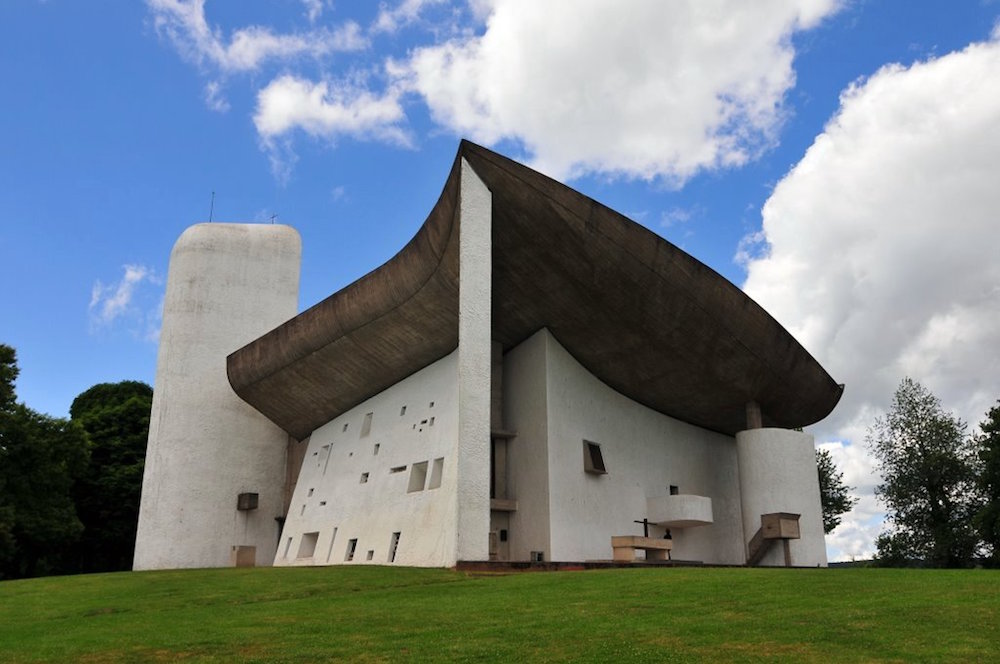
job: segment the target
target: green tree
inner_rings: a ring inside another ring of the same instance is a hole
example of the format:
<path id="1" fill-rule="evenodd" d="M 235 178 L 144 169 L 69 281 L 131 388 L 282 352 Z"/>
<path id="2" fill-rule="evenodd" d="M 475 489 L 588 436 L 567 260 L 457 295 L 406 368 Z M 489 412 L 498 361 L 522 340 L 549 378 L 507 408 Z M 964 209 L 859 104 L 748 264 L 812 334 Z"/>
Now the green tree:
<path id="1" fill-rule="evenodd" d="M 959 419 L 944 412 L 938 399 L 914 380 L 905 378 L 896 390 L 890 411 L 869 428 L 866 441 L 876 459 L 882 480 L 875 493 L 887 508 L 890 529 L 875 540 L 881 564 L 895 565 L 919 561 L 935 567 L 956 567 L 970 565 L 978 543 L 971 523 L 976 509 L 975 462 L 974 447 L 965 435 L 965 424 Z"/>
<path id="2" fill-rule="evenodd" d="M 1000 402 L 987 413 L 987 419 L 980 424 L 981 433 L 976 437 L 980 464 L 978 482 L 982 499 L 982 505 L 975 518 L 975 524 L 982 540 L 991 554 L 993 566 L 1000 565 Z"/>
<path id="3" fill-rule="evenodd" d="M 80 571 L 87 572 L 129 570 L 132 564 L 153 388 L 143 382 L 125 381 L 120 383 L 95 385 L 76 397 L 70 409 L 71 418 L 87 432 L 90 442 L 90 465 L 74 491 L 77 510 L 85 528 L 78 549 Z"/>
<path id="4" fill-rule="evenodd" d="M 841 522 L 841 515 L 851 510 L 858 500 L 849 494 L 855 489 L 844 484 L 843 479 L 843 474 L 837 467 L 830 452 L 824 449 L 816 449 L 816 461 L 819 480 L 824 533 L 831 533 Z"/>
<path id="5" fill-rule="evenodd" d="M 0 409 L 0 577 L 23 577 L 62 573 L 72 569 L 72 546 L 83 530 L 72 499 L 73 486 L 85 470 L 88 462 L 87 437 L 80 426 L 68 420 L 49 417 L 16 402 L 13 381 L 17 374 L 16 355 L 11 347 L 0 344 L 0 395 L 4 395 Z"/>

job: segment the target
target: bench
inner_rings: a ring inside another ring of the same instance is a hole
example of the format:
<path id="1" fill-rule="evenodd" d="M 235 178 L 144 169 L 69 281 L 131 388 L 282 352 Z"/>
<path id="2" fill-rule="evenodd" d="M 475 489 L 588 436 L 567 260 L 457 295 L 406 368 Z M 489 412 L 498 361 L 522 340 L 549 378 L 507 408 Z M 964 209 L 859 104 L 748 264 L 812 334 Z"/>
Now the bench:
<path id="1" fill-rule="evenodd" d="M 636 552 L 639 548 L 645 551 L 647 561 L 665 561 L 670 559 L 669 553 L 672 548 L 672 540 L 637 536 L 612 536 L 611 541 L 613 552 L 613 560 L 619 562 L 634 562 L 636 558 Z"/>

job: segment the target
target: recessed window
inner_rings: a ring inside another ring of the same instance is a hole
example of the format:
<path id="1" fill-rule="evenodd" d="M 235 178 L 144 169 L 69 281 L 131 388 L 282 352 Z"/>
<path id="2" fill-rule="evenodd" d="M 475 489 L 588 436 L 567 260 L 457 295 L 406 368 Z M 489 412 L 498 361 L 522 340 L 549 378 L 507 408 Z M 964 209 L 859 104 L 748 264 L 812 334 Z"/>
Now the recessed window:
<path id="1" fill-rule="evenodd" d="M 369 561 L 373 560 L 374 554 L 374 550 L 367 550 L 366 560 Z"/>
<path id="2" fill-rule="evenodd" d="M 407 492 L 418 492 L 423 490 L 426 482 L 428 461 L 412 464 Z"/>
<path id="3" fill-rule="evenodd" d="M 675 485 L 669 485 L 669 494 L 672 495 L 679 495 L 679 487 Z"/>
<path id="4" fill-rule="evenodd" d="M 380 447 L 380 444 L 376 443 L 373 447 L 373 455 L 378 455 Z"/>
<path id="5" fill-rule="evenodd" d="M 337 534 L 338 528 L 334 527 L 333 529 L 326 559 L 327 562 L 329 562 L 331 557 L 334 544 Z"/>
<path id="6" fill-rule="evenodd" d="M 434 400 L 429 403 L 429 408 L 433 408 L 435 404 Z"/>
<path id="7" fill-rule="evenodd" d="M 327 501 L 320 501 L 319 504 L 319 506 L 325 506 L 327 503 Z"/>
<path id="8" fill-rule="evenodd" d="M 345 556 L 345 561 L 349 562 L 353 560 L 357 544 L 357 539 L 355 538 L 349 540 Z"/>
<path id="9" fill-rule="evenodd" d="M 360 479 L 360 483 L 363 484 L 367 483 L 369 478 L 369 473 L 365 472 L 361 474 Z"/>
<path id="10" fill-rule="evenodd" d="M 348 430 L 349 424 L 350 423 L 344 423 L 342 430 L 342 432 L 346 432 Z"/>
<path id="11" fill-rule="evenodd" d="M 306 508 L 306 504 L 301 505 L 300 516 L 305 514 L 304 513 Z"/>
<path id="12" fill-rule="evenodd" d="M 297 558 L 300 559 L 307 559 L 313 557 L 319 534 L 318 532 L 308 532 L 303 534 L 298 551 Z"/>
<path id="13" fill-rule="evenodd" d="M 314 488 L 310 488 L 309 487 L 307 496 L 309 497 L 313 496 L 314 492 Z"/>
<path id="14" fill-rule="evenodd" d="M 436 489 L 441 486 L 444 458 L 442 457 L 434 460 L 427 488 L 430 489 Z"/>
<path id="15" fill-rule="evenodd" d="M 388 562 L 391 563 L 395 561 L 396 553 L 401 533 L 399 532 L 393 532 L 391 538 L 389 548 L 388 558 Z"/>
<path id="16" fill-rule="evenodd" d="M 285 549 L 284 550 L 283 557 L 287 559 L 292 541 L 293 537 L 288 537 L 286 543 Z"/>
<path id="17" fill-rule="evenodd" d="M 433 426 L 435 422 L 435 417 L 431 417 L 429 421 L 429 426 Z"/>
<path id="18" fill-rule="evenodd" d="M 360 433 L 360 437 L 363 438 L 369 435 L 371 430 L 373 416 L 373 412 L 369 412 L 365 415 Z"/>
<path id="19" fill-rule="evenodd" d="M 594 442 L 583 440 L 584 458 L 584 468 L 585 472 L 593 474 L 607 474 L 607 472 L 600 445 Z"/>
<path id="20" fill-rule="evenodd" d="M 405 405 L 403 405 L 400 410 L 400 416 L 404 416 L 406 412 L 407 406 Z"/>
<path id="21" fill-rule="evenodd" d="M 389 472 L 392 474 L 404 472 L 406 470 L 407 466 L 403 465 L 404 466 L 397 466 L 390 468 Z"/>

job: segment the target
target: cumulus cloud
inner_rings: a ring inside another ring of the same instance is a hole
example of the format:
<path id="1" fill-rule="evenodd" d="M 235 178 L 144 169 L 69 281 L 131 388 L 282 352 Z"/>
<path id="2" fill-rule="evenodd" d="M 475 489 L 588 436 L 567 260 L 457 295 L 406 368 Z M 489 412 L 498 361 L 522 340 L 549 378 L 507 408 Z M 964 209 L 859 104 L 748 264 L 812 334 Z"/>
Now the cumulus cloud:
<path id="1" fill-rule="evenodd" d="M 123 276 L 114 283 L 106 284 L 99 280 L 95 281 L 91 291 L 91 297 L 88 309 L 90 318 L 91 331 L 123 324 L 130 328 L 136 335 L 146 339 L 155 341 L 158 337 L 162 306 L 162 294 L 159 298 L 158 304 L 149 304 L 155 300 L 162 282 L 159 276 L 151 269 L 143 265 L 135 264 L 123 265 Z"/>
<path id="2" fill-rule="evenodd" d="M 849 441 L 857 460 L 866 427 L 886 408 L 899 381 L 907 374 L 923 384 L 972 425 L 978 423 L 1000 394 L 1000 260 L 996 260 L 1000 198 L 1000 50 L 1000 37 L 995 30 L 991 40 L 907 67 L 891 64 L 842 93 L 840 108 L 800 162 L 781 180 L 762 210 L 763 224 L 756 254 L 751 241 L 742 246 L 748 274 L 744 289 L 792 332 L 847 389 L 840 405 L 815 431 L 822 437 Z"/>
<path id="3" fill-rule="evenodd" d="M 836 10 L 837 0 L 772 0 L 761 4 L 731 0 L 637 1 L 622 5 L 595 0 L 556 0 L 544 3 L 515 0 L 488 0 L 476 4 L 487 15 L 484 32 L 416 49 L 406 61 L 392 63 L 394 73 L 425 100 L 437 123 L 487 145 L 510 139 L 523 146 L 536 167 L 561 178 L 597 171 L 645 179 L 660 178 L 678 185 L 700 170 L 741 165 L 774 144 L 784 116 L 783 96 L 794 85 L 792 34 L 811 27 Z"/>
<path id="4" fill-rule="evenodd" d="M 349 21 L 334 29 L 323 29 L 283 34 L 262 26 L 250 26 L 233 31 L 227 41 L 220 29 L 211 27 L 206 19 L 204 7 L 205 0 L 146 0 L 153 14 L 154 26 L 159 33 L 165 36 L 174 44 L 181 56 L 201 66 L 211 66 L 225 73 L 254 71 L 268 60 L 287 60 L 303 56 L 320 57 L 341 51 L 354 51 L 366 48 L 368 43 L 357 22 Z"/>
<path id="5" fill-rule="evenodd" d="M 399 91 L 391 89 L 379 95 L 351 81 L 312 81 L 287 74 L 273 80 L 258 93 L 256 112 L 253 119 L 259 136 L 272 161 L 272 168 L 280 178 L 282 173 L 287 177 L 288 159 L 294 157 L 288 135 L 298 129 L 311 136 L 333 141 L 342 136 L 347 136 L 361 140 L 379 140 L 407 147 L 412 143 L 409 135 L 400 125 L 405 115 L 399 99 Z"/>

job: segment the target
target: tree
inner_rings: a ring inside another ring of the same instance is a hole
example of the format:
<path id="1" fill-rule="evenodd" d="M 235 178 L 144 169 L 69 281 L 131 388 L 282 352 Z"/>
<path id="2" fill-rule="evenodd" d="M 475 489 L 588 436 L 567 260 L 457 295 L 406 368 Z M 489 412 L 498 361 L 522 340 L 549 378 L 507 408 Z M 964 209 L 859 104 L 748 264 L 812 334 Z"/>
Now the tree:
<path id="1" fill-rule="evenodd" d="M 882 480 L 875 493 L 887 508 L 890 530 L 880 535 L 876 541 L 878 559 L 884 564 L 897 565 L 920 561 L 935 567 L 956 567 L 970 564 L 976 549 L 977 541 L 972 526 L 972 517 L 976 510 L 975 463 L 974 447 L 965 435 L 965 424 L 959 419 L 944 412 L 938 399 L 918 383 L 905 377 L 895 392 L 891 409 L 885 417 L 878 418 L 868 431 L 866 441 L 876 459 Z"/>
<path id="2" fill-rule="evenodd" d="M 72 499 L 73 486 L 85 470 L 88 461 L 87 438 L 81 426 L 67 420 L 49 417 L 16 402 L 13 381 L 17 376 L 16 355 L 13 348 L 0 343 L 0 577 L 22 577 L 61 573 L 70 570 L 71 546 L 83 530 Z"/>
<path id="3" fill-rule="evenodd" d="M 976 438 L 980 466 L 978 480 L 978 485 L 981 492 L 982 504 L 975 518 L 975 524 L 983 542 L 991 553 L 993 565 L 1000 565 L 1000 402 L 987 413 L 987 419 L 980 424 L 981 433 Z"/>
<path id="4" fill-rule="evenodd" d="M 841 523 L 841 515 L 851 510 L 858 500 L 849 494 L 855 488 L 846 486 L 843 481 L 843 474 L 837 467 L 829 450 L 816 449 L 816 461 L 819 479 L 824 533 L 829 534 Z"/>
<path id="5" fill-rule="evenodd" d="M 153 388 L 143 382 L 125 381 L 120 383 L 95 385 L 76 397 L 70 409 L 71 418 L 87 432 L 90 442 L 90 465 L 74 492 L 77 509 L 85 528 L 78 549 L 79 571 L 90 572 L 128 570 L 132 565 Z"/>

